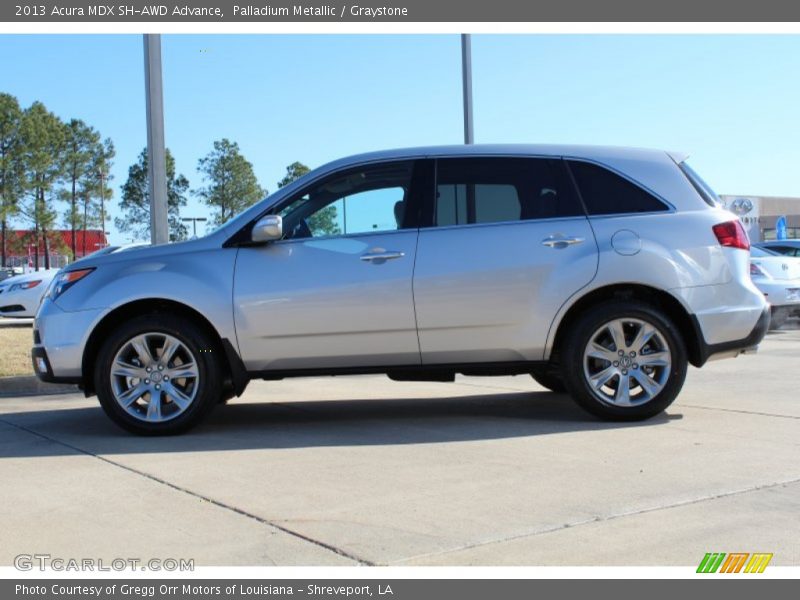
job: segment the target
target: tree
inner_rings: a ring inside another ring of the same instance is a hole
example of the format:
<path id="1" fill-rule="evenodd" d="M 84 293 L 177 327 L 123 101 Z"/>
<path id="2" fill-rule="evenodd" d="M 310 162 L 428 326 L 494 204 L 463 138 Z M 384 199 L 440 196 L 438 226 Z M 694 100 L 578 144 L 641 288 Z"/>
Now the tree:
<path id="1" fill-rule="evenodd" d="M 141 153 L 136 163 L 130 166 L 127 180 L 121 188 L 122 196 L 119 205 L 124 217 L 115 219 L 115 225 L 122 233 L 129 233 L 138 239 L 150 239 L 150 202 L 148 186 L 148 157 L 146 147 Z M 175 161 L 167 148 L 166 159 L 168 216 L 170 241 L 179 241 L 187 238 L 187 229 L 180 219 L 180 208 L 186 205 L 189 182 L 186 177 L 175 173 Z"/>
<path id="2" fill-rule="evenodd" d="M 0 267 L 6 265 L 7 242 L 6 237 L 9 220 L 16 214 L 21 181 L 20 177 L 18 156 L 19 144 L 19 130 L 22 113 L 17 100 L 14 96 L 0 92 Z"/>
<path id="3" fill-rule="evenodd" d="M 337 209 L 335 205 L 330 205 L 313 214 L 306 220 L 309 227 L 315 234 L 326 235 L 337 235 L 342 232 L 337 222 Z M 286 167 L 287 174 L 277 184 L 279 188 L 284 187 L 310 172 L 310 168 L 298 161 L 295 162 Z"/>
<path id="4" fill-rule="evenodd" d="M 207 186 L 195 192 L 206 204 L 219 210 L 214 219 L 215 224 L 220 225 L 264 197 L 267 193 L 260 186 L 254 173 L 252 164 L 241 154 L 237 143 L 224 138 L 214 142 L 212 151 L 198 162 L 198 170 L 208 182 Z"/>
<path id="5" fill-rule="evenodd" d="M 60 197 L 68 203 L 68 207 L 65 217 L 65 222 L 71 231 L 71 241 L 70 246 L 73 259 L 77 256 L 76 231 L 82 222 L 81 215 L 81 192 L 92 186 L 97 176 L 95 169 L 95 157 L 100 141 L 100 134 L 81 120 L 72 118 L 66 126 L 66 150 L 64 154 L 65 189 L 61 190 Z"/>
<path id="6" fill-rule="evenodd" d="M 50 269 L 50 237 L 48 233 L 56 218 L 55 201 L 57 197 L 54 187 L 63 174 L 64 162 L 63 158 L 66 148 L 66 126 L 57 116 L 47 110 L 41 102 L 35 102 L 22 113 L 19 131 L 20 149 L 19 153 L 21 168 L 24 175 L 23 190 L 28 203 L 21 206 L 18 211 L 34 225 L 36 267 L 38 270 L 39 240 L 43 240 L 45 256 L 45 268 Z"/>
<path id="7" fill-rule="evenodd" d="M 298 161 L 296 161 L 286 167 L 286 175 L 277 184 L 279 188 L 284 187 L 310 172 L 310 169 L 305 165 Z"/>

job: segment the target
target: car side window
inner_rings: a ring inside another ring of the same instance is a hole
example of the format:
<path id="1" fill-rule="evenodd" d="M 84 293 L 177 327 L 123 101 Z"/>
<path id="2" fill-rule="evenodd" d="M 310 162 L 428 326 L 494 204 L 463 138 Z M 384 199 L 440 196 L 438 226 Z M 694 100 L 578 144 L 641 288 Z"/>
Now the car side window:
<path id="1" fill-rule="evenodd" d="M 567 179 L 560 159 L 484 157 L 470 158 L 437 159 L 434 222 L 435 226 L 446 226 L 502 222 L 575 216 L 584 215 Z"/>
<path id="2" fill-rule="evenodd" d="M 292 239 L 344 235 L 372 232 L 391 231 L 403 228 L 412 176 L 413 162 L 407 161 L 363 167 L 335 175 L 292 198 L 276 210 L 284 219 L 285 239 Z"/>
<path id="3" fill-rule="evenodd" d="M 581 161 L 567 161 L 575 179 L 582 199 L 589 215 L 602 215 L 632 213 L 666 211 L 669 207 L 646 190 L 605 168 L 595 164 Z"/>

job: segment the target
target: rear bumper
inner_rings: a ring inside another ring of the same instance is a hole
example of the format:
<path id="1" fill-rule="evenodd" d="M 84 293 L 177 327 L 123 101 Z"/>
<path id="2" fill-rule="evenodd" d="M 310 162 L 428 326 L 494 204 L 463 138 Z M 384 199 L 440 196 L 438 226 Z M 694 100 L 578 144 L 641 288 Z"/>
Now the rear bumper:
<path id="1" fill-rule="evenodd" d="M 709 344 L 705 342 L 699 322 L 696 316 L 692 314 L 692 320 L 698 336 L 699 346 L 696 366 L 700 367 L 709 360 L 720 355 L 735 355 L 747 351 L 754 351 L 765 336 L 769 328 L 771 317 L 770 306 L 765 306 L 753 329 L 746 337 L 736 340 L 713 344 Z"/>

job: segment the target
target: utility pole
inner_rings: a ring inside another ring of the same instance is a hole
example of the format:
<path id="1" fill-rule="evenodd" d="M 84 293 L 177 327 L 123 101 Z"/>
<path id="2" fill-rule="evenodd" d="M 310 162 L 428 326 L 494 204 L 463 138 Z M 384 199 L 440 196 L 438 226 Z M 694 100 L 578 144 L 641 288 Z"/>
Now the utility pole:
<path id="1" fill-rule="evenodd" d="M 462 61 L 463 104 L 464 122 L 464 144 L 474 144 L 473 102 L 472 91 L 472 73 L 471 50 L 471 34 L 461 34 Z"/>
<path id="2" fill-rule="evenodd" d="M 148 166 L 148 184 L 150 203 L 151 227 L 151 243 L 160 244 L 169 243 L 169 233 L 167 203 L 166 159 L 164 131 L 162 71 L 160 34 L 144 34 L 144 52 L 147 126 Z"/>
<path id="3" fill-rule="evenodd" d="M 190 217 L 188 218 L 181 218 L 182 222 L 187 222 L 191 221 L 193 225 L 193 238 L 197 238 L 196 226 L 197 222 L 206 222 L 208 218 L 202 217 Z"/>
<path id="4" fill-rule="evenodd" d="M 101 166 L 99 170 L 98 176 L 100 180 L 100 201 L 101 223 L 101 238 L 105 238 L 105 211 L 104 207 L 105 197 L 105 177 L 104 166 Z M 84 238 L 84 246 L 85 244 L 85 236 Z"/>

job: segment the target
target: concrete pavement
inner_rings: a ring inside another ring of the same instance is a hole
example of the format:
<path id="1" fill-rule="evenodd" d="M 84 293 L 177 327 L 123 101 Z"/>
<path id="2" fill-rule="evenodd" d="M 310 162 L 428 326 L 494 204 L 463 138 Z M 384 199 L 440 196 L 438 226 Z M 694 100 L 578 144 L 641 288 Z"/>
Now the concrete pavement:
<path id="1" fill-rule="evenodd" d="M 184 437 L 149 439 L 130 436 L 110 423 L 93 400 L 71 395 L 0 399 L 0 564 L 10 564 L 17 553 L 45 552 L 67 556 L 126 556 L 194 558 L 201 565 L 324 564 L 696 565 L 706 552 L 774 552 L 773 564 L 800 565 L 800 397 L 800 331 L 771 333 L 758 355 L 717 362 L 690 372 L 683 393 L 667 413 L 640 424 L 601 423 L 583 413 L 567 397 L 546 392 L 527 377 L 461 378 L 455 383 L 397 383 L 378 376 L 254 382 L 243 397 L 217 409 L 206 424 Z"/>

